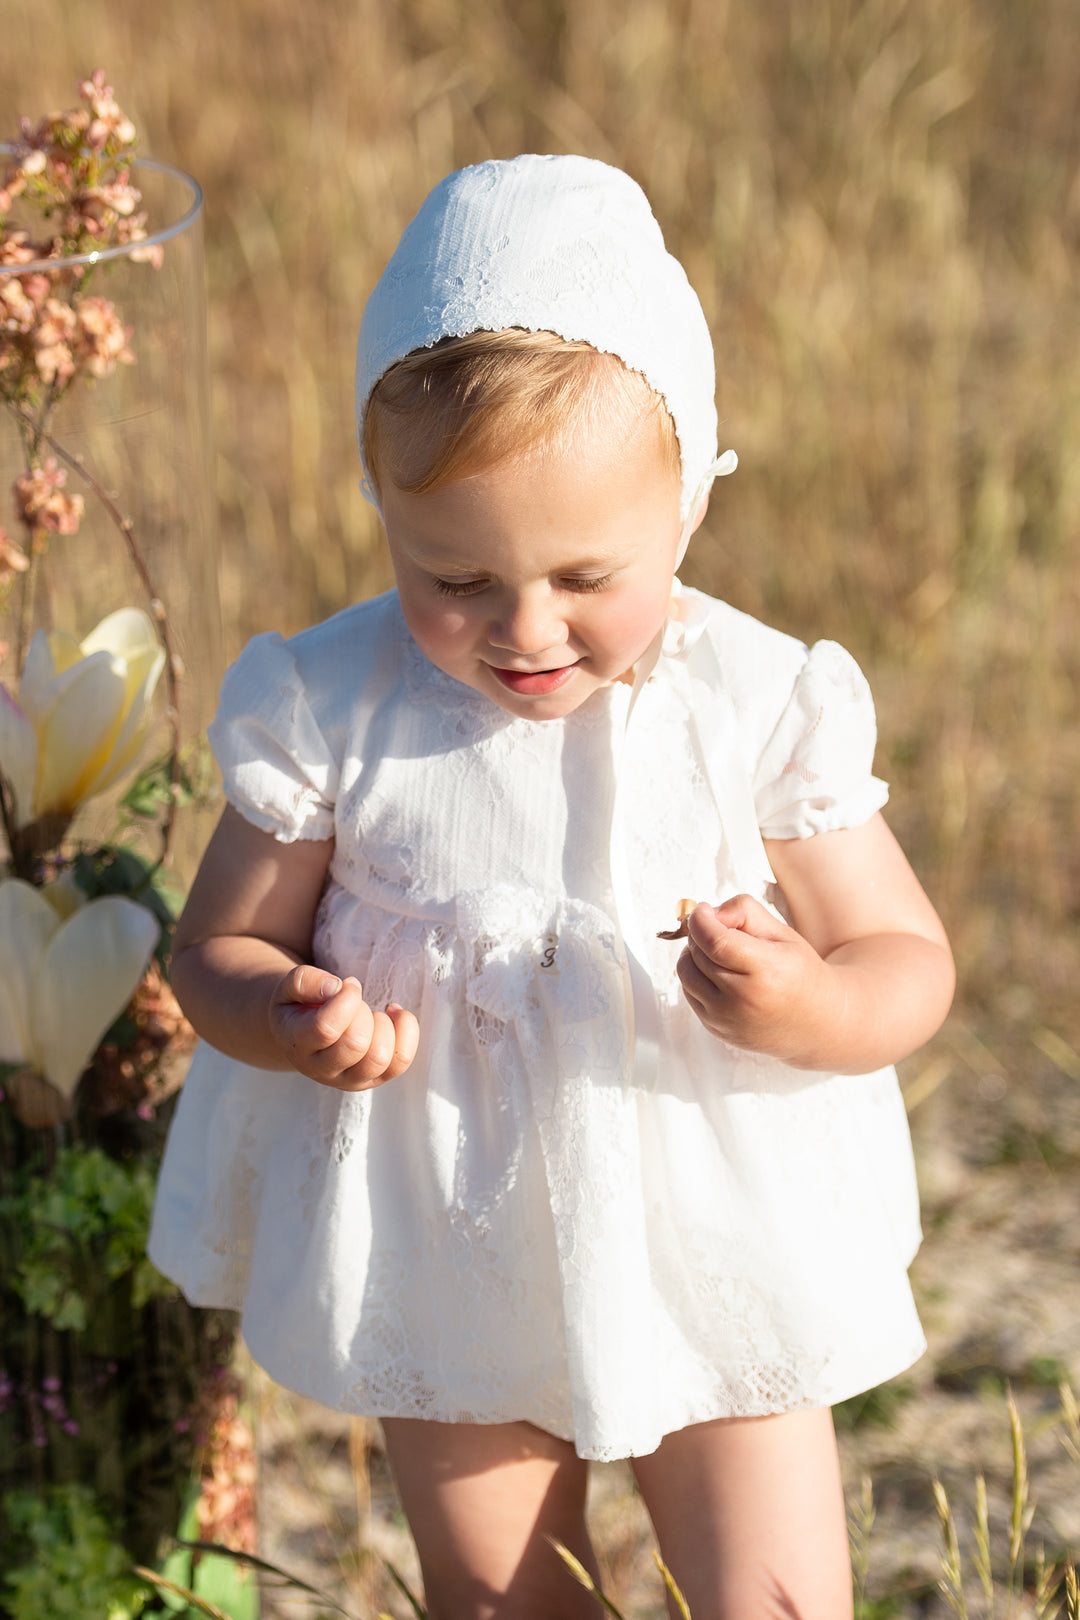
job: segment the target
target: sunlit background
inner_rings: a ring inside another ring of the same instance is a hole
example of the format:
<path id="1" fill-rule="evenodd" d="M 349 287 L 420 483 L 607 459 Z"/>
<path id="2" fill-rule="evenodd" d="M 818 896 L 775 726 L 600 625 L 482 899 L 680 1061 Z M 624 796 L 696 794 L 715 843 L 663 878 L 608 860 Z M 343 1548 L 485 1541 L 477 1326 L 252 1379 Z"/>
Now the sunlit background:
<path id="1" fill-rule="evenodd" d="M 904 1069 L 933 1237 L 916 1278 L 934 1349 L 881 1431 L 862 1425 L 845 1444 L 848 1469 L 883 1469 L 884 1536 L 914 1508 L 920 1457 L 937 1443 L 947 1471 L 1003 1422 L 992 1398 L 1007 1375 L 1037 1409 L 1080 1343 L 1080 1213 L 1073 1191 L 1080 1154 L 1080 739 L 1076 718 L 1080 652 L 1080 5 L 1068 0 L 542 0 L 226 0 L 147 5 L 136 0 L 0 0 L 0 136 L 15 133 L 19 116 L 73 103 L 77 79 L 101 64 L 152 155 L 189 169 L 206 188 L 211 368 L 222 595 L 230 655 L 257 629 L 293 630 L 391 582 L 376 520 L 359 493 L 352 406 L 353 348 L 364 297 L 426 191 L 453 167 L 518 151 L 579 152 L 621 165 L 642 184 L 703 302 L 715 338 L 722 445 L 738 449 L 740 471 L 720 485 L 683 577 L 802 637 L 839 639 L 860 658 L 879 700 L 879 774 L 894 785 L 890 817 L 954 936 L 963 978 L 958 1012 L 939 1041 Z M 1077 1485 L 1046 1534 L 1080 1533 Z M 893 1548 L 898 1573 L 918 1556 Z"/>

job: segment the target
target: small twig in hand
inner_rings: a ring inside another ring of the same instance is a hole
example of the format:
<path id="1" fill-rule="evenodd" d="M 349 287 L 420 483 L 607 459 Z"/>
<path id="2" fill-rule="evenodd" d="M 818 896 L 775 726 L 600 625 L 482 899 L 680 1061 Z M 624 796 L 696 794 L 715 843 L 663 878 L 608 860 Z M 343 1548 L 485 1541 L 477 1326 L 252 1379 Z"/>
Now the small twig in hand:
<path id="1" fill-rule="evenodd" d="M 691 899 L 684 898 L 679 900 L 676 910 L 676 915 L 678 919 L 678 927 L 673 930 L 657 931 L 657 938 L 668 940 L 676 940 L 689 937 L 687 920 L 696 907 L 697 902 Z"/>

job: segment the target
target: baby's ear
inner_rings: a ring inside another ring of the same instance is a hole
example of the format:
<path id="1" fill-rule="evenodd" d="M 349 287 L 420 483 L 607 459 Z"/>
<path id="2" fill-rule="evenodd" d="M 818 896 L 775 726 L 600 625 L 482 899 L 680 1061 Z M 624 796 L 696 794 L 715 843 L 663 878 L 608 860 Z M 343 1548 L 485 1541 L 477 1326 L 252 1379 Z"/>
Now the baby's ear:
<path id="1" fill-rule="evenodd" d="M 700 526 L 707 512 L 709 504 L 709 497 L 707 494 L 702 500 L 699 505 L 693 516 L 689 532 L 691 534 L 695 533 Z"/>

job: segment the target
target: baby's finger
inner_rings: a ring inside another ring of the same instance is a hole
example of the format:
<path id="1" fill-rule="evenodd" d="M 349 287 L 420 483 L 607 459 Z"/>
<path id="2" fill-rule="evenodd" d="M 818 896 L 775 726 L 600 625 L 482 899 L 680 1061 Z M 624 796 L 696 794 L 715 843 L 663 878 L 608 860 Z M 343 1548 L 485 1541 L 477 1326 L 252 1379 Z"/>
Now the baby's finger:
<path id="1" fill-rule="evenodd" d="M 714 978 L 708 977 L 694 961 L 689 949 L 684 949 L 675 967 L 686 999 L 700 1016 L 717 1001 L 719 989 L 715 976 L 716 970 L 713 968 Z"/>
<path id="2" fill-rule="evenodd" d="M 744 974 L 755 971 L 761 964 L 762 941 L 733 924 L 727 925 L 718 914 L 719 909 L 703 903 L 695 909 L 688 921 L 688 950 L 700 970 L 709 978 L 718 968 L 725 972 Z"/>
<path id="3" fill-rule="evenodd" d="M 272 998 L 272 1005 L 282 1006 L 292 1004 L 315 1006 L 323 1004 L 336 995 L 342 989 L 342 980 L 329 972 L 309 964 L 302 964 L 289 972 L 278 985 Z"/>
<path id="4" fill-rule="evenodd" d="M 356 1021 L 334 1051 L 343 1067 L 339 1083 L 343 1089 L 366 1089 L 393 1077 L 390 1071 L 396 1055 L 397 1034 L 395 1024 L 385 1012 L 372 1010 L 365 1007 L 366 1019 Z M 349 1062 L 350 1049 L 357 1053 L 355 1061 Z"/>
<path id="5" fill-rule="evenodd" d="M 354 977 L 341 981 L 320 969 L 294 969 L 272 998 L 269 1013 L 271 1031 L 294 1060 L 305 1066 L 309 1060 L 319 1062 L 327 1074 L 333 1069 L 335 1048 L 341 1039 L 351 1033 L 359 1016 L 361 1025 L 366 1012 L 360 984 Z M 297 1000 L 297 994 L 308 996 L 327 980 L 339 986 L 327 1000 Z M 359 1045 L 345 1065 L 361 1054 L 367 1048 Z M 356 1032 L 363 1041 L 366 1032 L 359 1028 Z"/>
<path id="6" fill-rule="evenodd" d="M 416 1017 L 396 1003 L 392 1003 L 386 1008 L 387 1015 L 395 1029 L 395 1045 L 393 1057 L 387 1071 L 386 1078 L 393 1078 L 402 1073 L 409 1067 L 415 1057 L 419 1042 L 420 1030 Z"/>
<path id="7" fill-rule="evenodd" d="M 788 926 L 775 916 L 767 907 L 750 895 L 741 893 L 731 897 L 712 910 L 715 919 L 729 929 L 735 929 L 754 938 L 774 941 L 784 939 L 790 932 Z"/>

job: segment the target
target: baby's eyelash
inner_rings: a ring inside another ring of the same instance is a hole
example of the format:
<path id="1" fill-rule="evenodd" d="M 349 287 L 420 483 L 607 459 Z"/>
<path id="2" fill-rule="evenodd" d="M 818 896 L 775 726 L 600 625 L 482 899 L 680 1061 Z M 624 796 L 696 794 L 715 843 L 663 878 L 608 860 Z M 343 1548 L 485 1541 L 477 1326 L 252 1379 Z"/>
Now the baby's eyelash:
<path id="1" fill-rule="evenodd" d="M 434 577 L 432 584 L 437 593 L 449 596 L 465 596 L 474 594 L 483 589 L 487 582 L 483 580 L 450 581 Z"/>
<path id="2" fill-rule="evenodd" d="M 613 576 L 608 574 L 603 576 L 572 578 L 564 581 L 564 587 L 576 592 L 590 592 L 599 591 L 607 587 L 611 582 Z"/>
<path id="3" fill-rule="evenodd" d="M 488 581 L 483 579 L 456 581 L 452 581 L 434 577 L 432 581 L 433 587 L 437 593 L 452 597 L 470 596 L 479 592 L 486 588 Z M 562 580 L 562 588 L 575 593 L 587 593 L 601 591 L 610 584 L 613 577 L 610 573 L 602 576 L 572 577 Z"/>

